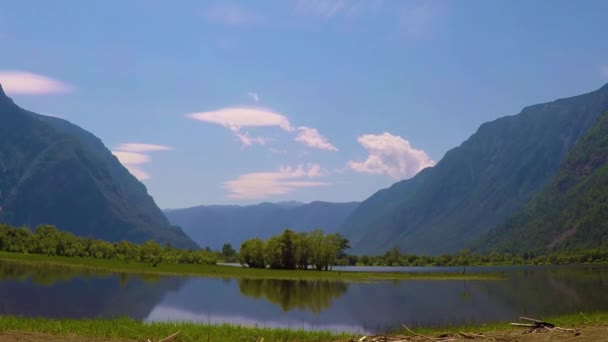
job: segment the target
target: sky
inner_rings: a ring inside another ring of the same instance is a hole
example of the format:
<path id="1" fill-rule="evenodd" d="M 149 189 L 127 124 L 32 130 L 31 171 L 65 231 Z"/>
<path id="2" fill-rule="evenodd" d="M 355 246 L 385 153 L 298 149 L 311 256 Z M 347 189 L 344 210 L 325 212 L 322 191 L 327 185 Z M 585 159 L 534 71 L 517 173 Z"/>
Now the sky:
<path id="1" fill-rule="evenodd" d="M 448 0 L 368 0 L 160 1 L 0 0 L 0 82 L 9 96 L 23 108 L 68 120 L 96 134 L 130 171 L 145 184 L 161 209 L 213 204 L 248 204 L 267 201 L 359 201 L 438 162 L 449 149 L 457 147 L 484 122 L 519 112 L 525 106 L 593 91 L 608 82 L 608 52 L 606 20 L 608 1 Z"/>

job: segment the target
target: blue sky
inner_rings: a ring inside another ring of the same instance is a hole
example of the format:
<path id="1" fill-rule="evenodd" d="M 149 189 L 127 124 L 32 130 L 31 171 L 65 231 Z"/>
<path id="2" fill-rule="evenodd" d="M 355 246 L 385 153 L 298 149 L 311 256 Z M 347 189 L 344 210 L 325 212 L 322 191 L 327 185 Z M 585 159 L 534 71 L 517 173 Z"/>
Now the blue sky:
<path id="1" fill-rule="evenodd" d="M 20 0 L 0 2 L 0 80 L 9 96 L 26 109 L 67 119 L 96 134 L 147 187 L 161 208 L 172 208 L 206 204 L 245 204 L 263 201 L 312 200 L 340 201 L 363 200 L 374 192 L 437 162 L 449 150 L 468 138 L 485 121 L 518 113 L 524 106 L 591 91 L 608 82 L 608 45 L 606 41 L 607 1 L 423 1 L 389 0 L 139 1 Z"/>

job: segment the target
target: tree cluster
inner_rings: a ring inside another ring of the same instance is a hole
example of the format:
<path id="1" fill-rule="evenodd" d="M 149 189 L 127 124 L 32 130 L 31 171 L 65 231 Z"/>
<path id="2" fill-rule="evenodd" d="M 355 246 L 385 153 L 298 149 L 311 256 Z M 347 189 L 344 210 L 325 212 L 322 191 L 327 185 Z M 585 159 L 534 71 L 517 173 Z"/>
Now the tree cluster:
<path id="1" fill-rule="evenodd" d="M 458 266 L 481 265 L 501 265 L 524 264 L 568 264 L 602 262 L 608 262 L 608 250 L 604 249 L 590 249 L 554 252 L 549 254 L 538 254 L 527 252 L 522 254 L 493 252 L 486 254 L 473 253 L 467 249 L 453 255 L 446 254 L 437 256 L 413 255 L 402 253 L 398 247 L 394 247 L 380 256 L 349 256 L 345 259 L 340 260 L 339 265 L 385 266 Z"/>
<path id="2" fill-rule="evenodd" d="M 124 241 L 115 243 L 89 238 L 78 237 L 71 233 L 58 230 L 55 226 L 45 225 L 37 227 L 33 233 L 26 227 L 17 228 L 4 224 L 0 224 L 0 251 L 39 254 L 50 256 L 85 257 L 91 257 L 99 259 L 113 259 L 123 261 L 127 263 L 133 261 L 148 263 L 155 267 L 161 262 L 168 263 L 216 264 L 217 260 L 217 254 L 208 250 L 181 250 L 173 248 L 169 245 L 164 247 L 153 241 L 147 241 L 141 244 Z"/>
<path id="3" fill-rule="evenodd" d="M 282 234 L 273 236 L 265 241 L 258 238 L 244 241 L 240 247 L 239 260 L 242 265 L 254 268 L 291 269 L 307 269 L 311 266 L 318 270 L 330 270 L 332 266 L 337 264 L 339 259 L 345 256 L 344 250 L 350 248 L 348 240 L 338 233 L 334 234 L 326 234 L 319 228 L 308 233 L 303 232 L 298 233 L 286 228 Z"/>

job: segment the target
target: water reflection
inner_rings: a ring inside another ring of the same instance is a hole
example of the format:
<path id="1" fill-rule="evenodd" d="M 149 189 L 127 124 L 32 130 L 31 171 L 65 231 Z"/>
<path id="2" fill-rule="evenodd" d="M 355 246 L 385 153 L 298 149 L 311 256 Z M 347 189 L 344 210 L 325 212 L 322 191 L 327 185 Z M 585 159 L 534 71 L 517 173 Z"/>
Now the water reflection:
<path id="1" fill-rule="evenodd" d="M 149 313 L 164 297 L 168 293 L 179 290 L 185 279 L 172 277 L 163 278 L 156 276 L 118 274 L 94 270 L 46 266 L 34 266 L 0 262 L 0 314 L 20 315 L 34 317 L 52 317 L 81 318 L 126 316 L 136 319 L 144 319 Z"/>
<path id="2" fill-rule="evenodd" d="M 316 314 L 320 313 L 324 309 L 331 307 L 333 300 L 342 295 L 348 290 L 348 284 L 343 282 L 314 280 L 300 280 L 294 281 L 290 280 L 258 279 L 243 279 L 239 280 L 239 292 L 246 296 L 254 298 L 263 298 L 272 303 L 278 304 L 284 311 L 290 311 L 294 309 L 308 310 Z"/>
<path id="3" fill-rule="evenodd" d="M 324 281 L 306 281 L 161 277 L 157 276 L 139 276 L 63 268 L 29 267 L 0 262 L 0 314 L 53 317 L 100 317 L 126 316 L 149 321 L 165 320 L 176 321 L 181 320 L 220 323 L 225 322 L 258 326 L 345 330 L 362 333 L 392 330 L 404 323 L 411 327 L 435 327 L 512 320 L 522 315 L 537 317 L 608 309 L 608 266 L 544 267 L 521 267 L 504 271 L 507 280 L 477 281 L 449 280 L 423 280 L 352 283 Z"/>

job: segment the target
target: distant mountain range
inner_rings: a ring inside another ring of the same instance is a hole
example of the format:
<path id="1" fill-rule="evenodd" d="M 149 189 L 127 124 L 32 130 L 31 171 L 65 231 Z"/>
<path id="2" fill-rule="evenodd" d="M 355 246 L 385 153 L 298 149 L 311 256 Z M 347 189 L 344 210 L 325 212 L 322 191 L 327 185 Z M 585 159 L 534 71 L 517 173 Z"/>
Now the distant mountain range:
<path id="1" fill-rule="evenodd" d="M 146 187 L 128 172 L 97 137 L 77 126 L 59 118 L 44 116 L 22 109 L 6 96 L 0 84 L 0 221 L 17 226 L 25 225 L 32 228 L 41 224 L 51 224 L 80 236 L 98 238 L 111 241 L 127 240 L 139 243 L 149 239 L 183 248 L 199 248 L 180 228 L 172 227 L 147 191 Z"/>
<path id="2" fill-rule="evenodd" d="M 608 84 L 600 89 L 587 94 L 526 107 L 517 115 L 504 117 L 484 124 L 460 146 L 450 150 L 436 166 L 423 170 L 414 177 L 397 183 L 386 189 L 381 190 L 360 204 L 339 229 L 351 242 L 355 254 L 378 254 L 398 245 L 404 253 L 427 254 L 453 253 L 471 246 L 494 228 L 503 224 L 530 201 L 535 194 L 547 186 L 558 170 L 568 152 L 608 109 Z M 591 205 L 599 211 L 603 206 L 595 203 L 597 197 L 589 197 L 596 192 L 588 191 L 573 197 L 563 197 L 557 202 L 573 211 L 580 205 Z M 523 239 L 529 229 L 536 229 L 536 221 L 526 219 L 526 225 L 515 229 L 504 228 L 491 237 L 492 241 Z M 540 241 L 541 245 L 555 241 L 561 243 L 561 238 L 571 234 L 573 239 L 577 239 L 589 230 L 580 225 L 573 226 L 560 224 L 555 231 L 563 235 L 548 235 Z M 554 208 L 550 210 L 531 209 L 527 213 L 542 214 L 545 219 L 550 218 L 582 224 L 585 220 L 571 212 L 560 214 Z M 582 183 L 567 191 L 567 195 L 577 191 L 583 183 L 591 191 L 600 180 L 594 171 L 592 178 L 579 179 Z M 601 153 L 588 156 L 593 162 L 581 163 L 582 170 L 586 170 L 604 157 Z M 552 206 L 558 203 L 539 200 L 531 206 Z M 577 162 L 582 154 L 580 148 L 573 151 Z M 600 124 L 598 135 L 607 134 Z M 548 223 L 536 235 L 548 228 Z M 580 202 L 586 195 L 588 201 Z M 572 171 L 561 171 L 573 175 Z M 604 169 L 597 169 L 598 175 Z"/>
<path id="3" fill-rule="evenodd" d="M 577 249 L 608 248 L 608 113 L 607 111 L 589 131 L 571 150 L 552 181 L 539 194 L 535 195 L 530 203 L 509 221 L 490 232 L 478 249 L 484 252 L 498 251 L 502 252 L 531 253 L 536 255 L 554 251 L 572 251 Z"/>
<path id="4" fill-rule="evenodd" d="M 315 202 L 305 204 L 298 202 L 282 202 L 280 203 L 263 203 L 255 205 L 243 206 L 217 205 L 191 207 L 193 208 L 165 210 L 165 213 L 172 224 L 179 226 L 201 246 L 208 246 L 214 249 L 220 249 L 224 243 L 230 243 L 237 250 L 244 240 L 257 237 L 264 239 L 279 233 L 287 227 L 296 231 L 309 231 L 320 227 L 326 232 L 335 232 L 349 214 L 358 206 L 358 202 L 341 203 Z"/>
<path id="5" fill-rule="evenodd" d="M 294 202 L 266 203 L 247 206 L 202 206 L 161 211 L 145 188 L 94 135 L 67 121 L 30 112 L 19 107 L 0 90 L 0 222 L 34 227 L 40 224 L 51 224 L 80 236 L 91 237 L 112 241 L 126 240 L 140 242 L 150 239 L 182 248 L 196 248 L 200 245 L 218 249 L 225 243 L 231 243 L 237 250 L 243 240 L 256 237 L 265 239 L 287 228 L 305 232 L 319 227 L 327 232 L 340 232 L 349 239 L 353 248 L 349 253 L 376 255 L 398 245 L 404 253 L 431 254 L 454 253 L 466 247 L 483 252 L 495 251 L 540 254 L 545 252 L 608 247 L 608 91 L 608 84 L 594 92 L 524 108 L 521 113 L 482 124 L 476 132 L 459 146 L 447 152 L 437 165 L 423 170 L 411 179 L 401 181 L 379 191 L 362 203 Z"/>

